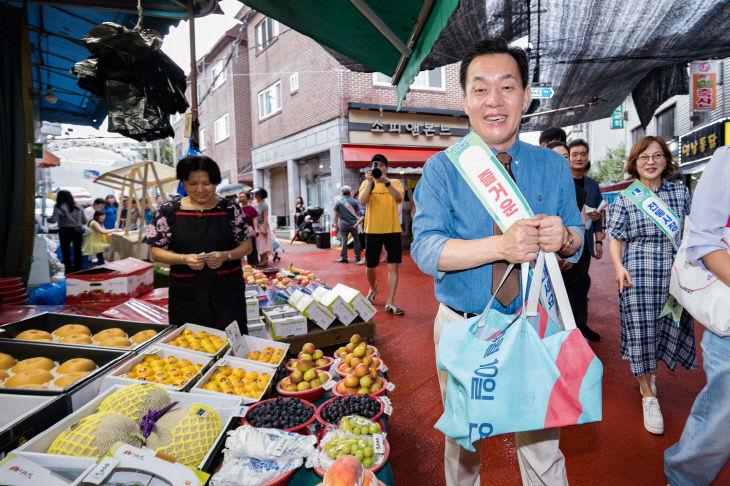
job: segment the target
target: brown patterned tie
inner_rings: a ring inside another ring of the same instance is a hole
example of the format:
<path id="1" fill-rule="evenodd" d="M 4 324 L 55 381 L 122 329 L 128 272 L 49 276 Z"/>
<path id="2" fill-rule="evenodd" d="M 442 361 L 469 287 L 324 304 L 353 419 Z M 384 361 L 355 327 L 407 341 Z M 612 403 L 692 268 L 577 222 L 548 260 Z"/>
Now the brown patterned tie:
<path id="1" fill-rule="evenodd" d="M 507 307 L 511 303 L 519 296 L 520 289 L 519 266 L 515 266 L 510 272 L 501 288 L 496 295 L 496 299 L 503 307 Z M 509 262 L 503 261 L 495 261 L 492 265 L 492 287 L 491 291 L 493 295 L 497 292 L 501 280 L 509 265 Z M 499 152 L 496 156 L 499 161 L 508 173 L 510 177 L 514 180 L 514 176 L 511 170 L 511 162 L 512 158 L 510 154 L 506 152 Z M 495 236 L 503 233 L 495 221 L 493 227 L 493 233 Z"/>

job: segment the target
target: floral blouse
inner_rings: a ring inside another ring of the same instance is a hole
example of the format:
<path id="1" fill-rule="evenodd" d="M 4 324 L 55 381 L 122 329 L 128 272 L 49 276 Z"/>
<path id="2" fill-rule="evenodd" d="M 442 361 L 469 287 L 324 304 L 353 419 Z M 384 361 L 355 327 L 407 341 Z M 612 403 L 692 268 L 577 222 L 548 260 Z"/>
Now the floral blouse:
<path id="1" fill-rule="evenodd" d="M 147 228 L 143 238 L 143 242 L 152 246 L 164 249 L 169 249 L 172 237 L 172 226 L 174 225 L 175 211 L 180 205 L 179 201 L 167 201 L 160 206 L 158 210 L 154 215 L 150 224 Z M 238 204 L 227 199 L 222 198 L 212 210 L 226 210 L 229 214 L 231 227 L 235 241 L 239 243 L 244 240 L 253 237 L 254 232 L 243 212 Z"/>

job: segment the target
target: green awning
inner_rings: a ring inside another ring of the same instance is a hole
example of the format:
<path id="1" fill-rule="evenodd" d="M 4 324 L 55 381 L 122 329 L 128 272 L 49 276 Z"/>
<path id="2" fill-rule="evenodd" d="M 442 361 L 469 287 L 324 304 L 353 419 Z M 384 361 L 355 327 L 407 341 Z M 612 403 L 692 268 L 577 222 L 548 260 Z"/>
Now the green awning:
<path id="1" fill-rule="evenodd" d="M 459 0 L 399 0 L 395 1 L 363 0 L 239 0 L 245 4 L 303 34 L 377 71 L 390 76 L 397 88 L 399 106 L 420 69 L 421 65 L 459 4 Z"/>

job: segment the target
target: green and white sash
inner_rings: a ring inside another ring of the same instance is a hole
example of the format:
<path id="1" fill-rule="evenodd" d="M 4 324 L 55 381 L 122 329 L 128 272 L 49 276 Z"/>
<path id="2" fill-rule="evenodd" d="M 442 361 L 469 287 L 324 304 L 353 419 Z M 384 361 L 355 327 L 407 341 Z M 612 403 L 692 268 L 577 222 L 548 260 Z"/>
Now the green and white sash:
<path id="1" fill-rule="evenodd" d="M 652 220 L 669 239 L 676 250 L 679 246 L 679 237 L 681 233 L 681 222 L 677 216 L 663 201 L 641 182 L 637 180 L 624 190 L 623 194 L 648 217 Z"/>
<path id="2" fill-rule="evenodd" d="M 520 219 L 528 219 L 535 216 L 517 185 L 486 144 L 473 132 L 472 132 L 444 151 L 447 156 L 503 232 Z M 552 252 L 546 255 L 546 266 L 543 270 L 541 281 L 540 303 L 554 322 L 563 324 L 564 328 L 575 327 L 573 315 L 561 317 L 557 308 L 571 309 L 568 301 L 558 303 L 556 299 L 562 300 L 561 293 L 556 294 L 548 277 L 548 269 L 552 275 L 561 275 L 557 259 Z M 524 287 L 526 271 L 532 276 L 533 271 L 526 263 L 522 265 L 523 279 L 523 294 L 527 291 Z"/>
<path id="3" fill-rule="evenodd" d="M 624 190 L 622 193 L 653 222 L 657 225 L 660 229 L 669 239 L 675 249 L 678 249 L 681 232 L 681 222 L 677 216 L 663 201 L 641 182 L 637 180 Z M 683 308 L 671 294 L 659 317 L 671 314 L 675 325 L 679 326 L 681 313 Z"/>

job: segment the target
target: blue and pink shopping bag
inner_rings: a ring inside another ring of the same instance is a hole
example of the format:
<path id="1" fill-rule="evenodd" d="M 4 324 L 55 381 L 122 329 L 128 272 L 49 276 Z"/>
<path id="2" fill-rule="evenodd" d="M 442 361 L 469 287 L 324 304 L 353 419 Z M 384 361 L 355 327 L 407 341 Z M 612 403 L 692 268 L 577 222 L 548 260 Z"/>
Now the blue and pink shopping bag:
<path id="1" fill-rule="evenodd" d="M 506 315 L 490 308 L 491 302 L 480 316 L 447 324 L 441 336 L 437 353 L 437 368 L 449 373 L 444 413 L 434 426 L 466 449 L 474 451 L 473 442 L 498 434 L 549 428 L 600 421 L 602 416 L 601 382 L 603 367 L 575 325 L 561 275 L 549 272 L 563 324 L 553 322 L 544 311 L 538 314 L 539 282 L 533 281 L 528 296 L 528 301 L 517 315 Z M 542 275 L 545 254 L 540 253 L 534 275 Z M 526 286 L 527 265 L 523 264 L 523 290 Z M 558 269 L 556 264 L 547 268 Z M 552 253 L 547 258 L 555 258 Z"/>

